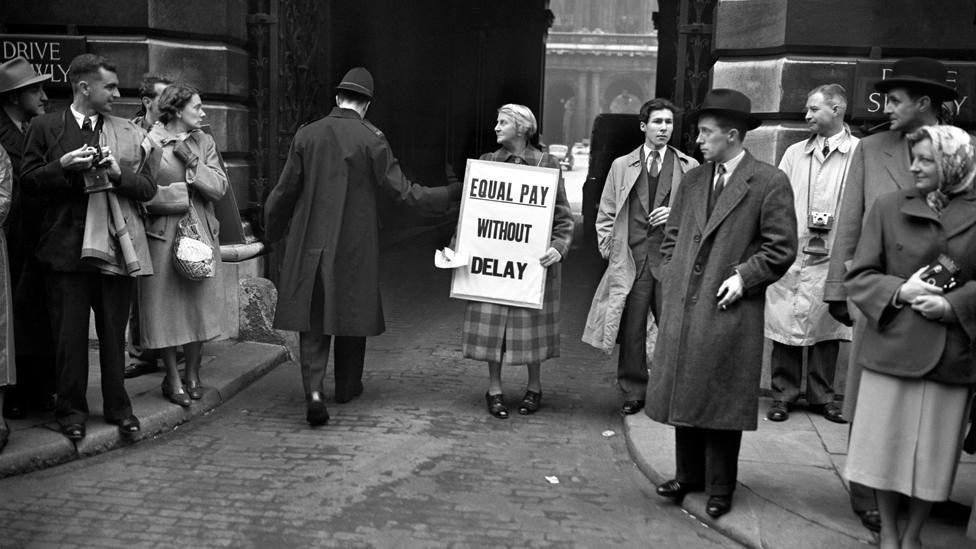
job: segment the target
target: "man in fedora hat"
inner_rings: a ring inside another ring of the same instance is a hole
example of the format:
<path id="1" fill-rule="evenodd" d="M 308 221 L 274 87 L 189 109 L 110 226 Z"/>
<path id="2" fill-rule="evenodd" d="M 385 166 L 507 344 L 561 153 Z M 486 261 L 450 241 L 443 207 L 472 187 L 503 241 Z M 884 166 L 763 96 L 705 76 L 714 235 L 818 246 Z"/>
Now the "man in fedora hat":
<path id="1" fill-rule="evenodd" d="M 52 75 L 39 75 L 24 57 L 16 57 L 0 65 L 0 144 L 8 152 L 13 168 L 14 200 L 6 226 L 11 279 L 11 286 L 14 291 L 14 320 L 17 376 L 18 385 L 8 388 L 4 404 L 4 415 L 11 418 L 24 417 L 27 407 L 51 408 L 54 389 L 54 358 L 50 322 L 46 308 L 37 305 L 44 302 L 43 271 L 34 257 L 40 233 L 40 218 L 43 211 L 43 200 L 23 194 L 19 176 L 30 120 L 45 113 L 47 97 L 42 86 Z"/>
<path id="2" fill-rule="evenodd" d="M 660 269 L 664 296 L 658 338 L 649 376 L 645 412 L 651 419 L 675 426 L 676 454 L 676 476 L 657 487 L 657 494 L 678 501 L 691 491 L 705 491 L 708 495 L 706 513 L 716 518 L 730 511 L 737 478 L 737 466 L 742 430 L 756 430 L 763 347 L 765 289 L 785 273 L 796 257 L 797 235 L 793 193 L 787 176 L 777 168 L 754 158 L 743 146 L 744 135 L 761 124 L 751 113 L 751 101 L 737 90 L 712 89 L 697 114 L 698 141 L 706 163 L 686 173 L 674 197 L 661 248 L 663 259 Z"/>
<path id="3" fill-rule="evenodd" d="M 824 300 L 828 305 L 830 314 L 843 323 L 854 326 L 845 391 L 844 416 L 853 421 L 861 372 L 856 360 L 864 330 L 864 322 L 855 322 L 857 309 L 849 309 L 843 281 L 860 236 L 864 217 L 880 195 L 901 189 L 912 189 L 914 185 L 906 136 L 924 125 L 938 124 L 941 103 L 958 97 L 957 91 L 946 82 L 947 70 L 938 60 L 921 57 L 911 57 L 894 62 L 889 78 L 876 82 L 875 89 L 886 94 L 884 111 L 890 119 L 890 130 L 862 138 L 855 150 L 844 186 L 844 196 L 837 224 L 833 250 L 824 289 Z M 859 484 L 851 483 L 851 504 L 866 528 L 880 532 L 880 519 L 873 491 Z"/>
<path id="4" fill-rule="evenodd" d="M 383 133 L 364 118 L 373 97 L 373 77 L 364 67 L 351 68 L 336 88 L 336 106 L 326 117 L 301 127 L 294 137 L 279 181 L 268 197 L 265 208 L 267 241 L 287 240 L 278 285 L 279 298 L 274 323 L 275 328 L 300 332 L 300 361 L 307 408 L 306 420 L 313 426 L 325 424 L 330 418 L 324 402 L 324 380 L 331 339 L 335 337 L 335 400 L 342 404 L 361 394 L 366 337 L 380 335 L 385 329 L 379 289 L 379 246 L 377 196 L 379 190 L 396 200 L 433 213 L 445 213 L 453 202 L 460 200 L 460 183 L 434 189 L 408 182 Z"/>

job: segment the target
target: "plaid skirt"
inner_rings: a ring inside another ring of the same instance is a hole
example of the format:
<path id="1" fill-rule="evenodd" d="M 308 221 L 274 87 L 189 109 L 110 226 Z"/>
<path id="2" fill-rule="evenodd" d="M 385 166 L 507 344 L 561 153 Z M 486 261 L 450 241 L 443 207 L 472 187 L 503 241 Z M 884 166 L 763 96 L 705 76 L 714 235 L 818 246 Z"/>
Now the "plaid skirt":
<path id="1" fill-rule="evenodd" d="M 546 281 L 543 308 L 539 310 L 490 303 L 469 301 L 466 309 L 463 333 L 463 357 L 484 361 L 501 362 L 505 364 L 528 364 L 559 356 L 559 324 L 561 263 L 548 267 Z"/>

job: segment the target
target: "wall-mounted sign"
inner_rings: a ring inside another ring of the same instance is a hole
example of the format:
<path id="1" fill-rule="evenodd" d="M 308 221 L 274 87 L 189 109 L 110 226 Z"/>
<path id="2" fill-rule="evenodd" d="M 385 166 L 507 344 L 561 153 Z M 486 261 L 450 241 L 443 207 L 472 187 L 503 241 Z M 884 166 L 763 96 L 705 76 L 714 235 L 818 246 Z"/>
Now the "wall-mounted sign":
<path id="1" fill-rule="evenodd" d="M 28 60 L 39 74 L 50 74 L 52 78 L 49 84 L 59 88 L 68 86 L 67 73 L 71 60 L 76 56 L 87 52 L 86 38 L 77 36 L 43 35 L 16 35 L 0 34 L 0 63 L 7 61 L 18 56 L 22 56 Z"/>
<path id="2" fill-rule="evenodd" d="M 852 97 L 853 107 L 850 112 L 855 119 L 886 119 L 884 112 L 886 95 L 874 90 L 874 83 L 890 77 L 894 61 L 858 60 L 855 67 L 855 82 Z M 950 108 L 953 112 L 955 122 L 970 125 L 976 124 L 976 107 L 974 103 L 976 95 L 976 62 L 953 62 L 945 64 L 947 68 L 947 84 L 956 88 L 961 97 L 951 102 Z"/>

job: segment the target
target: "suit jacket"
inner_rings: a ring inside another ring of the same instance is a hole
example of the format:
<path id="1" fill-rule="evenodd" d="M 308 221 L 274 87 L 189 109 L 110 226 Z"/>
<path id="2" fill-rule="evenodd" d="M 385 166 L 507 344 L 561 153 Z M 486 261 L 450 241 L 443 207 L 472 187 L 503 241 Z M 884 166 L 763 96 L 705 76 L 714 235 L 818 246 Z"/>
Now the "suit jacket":
<path id="1" fill-rule="evenodd" d="M 411 183 L 404 175 L 383 133 L 353 110 L 336 107 L 328 116 L 300 128 L 293 139 L 284 168 L 265 205 L 267 240 L 272 243 L 287 237 L 278 289 L 279 297 L 273 326 L 280 329 L 303 331 L 311 329 L 313 318 L 321 321 L 323 333 L 344 336 L 375 336 L 385 331 L 379 287 L 379 237 L 377 195 L 382 191 L 400 202 L 436 213 L 445 213 L 453 200 L 460 198 L 460 183 L 438 188 L 429 188 Z M 322 302 L 312 302 L 313 286 L 318 275 L 324 289 Z"/>
<path id="2" fill-rule="evenodd" d="M 856 359 L 859 365 L 868 369 L 903 377 L 925 377 L 945 383 L 970 384 L 976 382 L 976 249 L 976 191 L 952 198 L 939 217 L 926 203 L 924 198 L 914 189 L 886 194 L 878 199 L 869 213 L 845 284 L 851 299 L 868 319 L 863 341 Z M 936 259 L 941 252 L 954 260 L 961 270 L 957 278 L 959 285 L 945 294 L 958 321 L 949 323 L 927 319 L 907 305 L 896 307 L 891 304 L 896 291 L 914 272 Z"/>
<path id="3" fill-rule="evenodd" d="M 48 205 L 42 219 L 36 256 L 40 262 L 52 270 L 66 272 L 94 272 L 95 268 L 81 260 L 82 244 L 88 207 L 88 196 L 84 192 L 84 182 L 80 172 L 66 172 L 61 168 L 60 159 L 64 154 L 81 146 L 84 142 L 76 122 L 70 112 L 47 113 L 34 119 L 28 132 L 22 171 L 22 182 L 25 192 L 47 197 Z M 144 162 L 144 153 L 141 147 L 145 132 L 127 119 L 102 114 L 102 142 L 110 146 L 120 165 L 121 175 L 119 182 L 113 182 L 115 192 L 119 197 L 139 201 L 151 200 L 156 191 L 156 185 Z"/>
<path id="4" fill-rule="evenodd" d="M 716 164 L 711 162 L 689 171 L 679 186 L 665 230 L 665 238 L 661 248 L 665 262 L 661 265 L 663 303 L 657 342 L 650 368 L 646 412 L 653 420 L 677 426 L 750 431 L 756 429 L 763 347 L 765 289 L 786 272 L 796 257 L 797 237 L 793 192 L 786 173 L 747 154 L 731 174 L 709 217 L 706 209 Z M 719 285 L 737 271 L 744 282 L 744 296 L 725 310 L 717 308 Z"/>
<path id="5" fill-rule="evenodd" d="M 640 156 L 642 145 L 630 153 L 613 160 L 603 192 L 595 224 L 599 251 L 609 264 L 594 295 L 581 341 L 608 352 L 612 351 L 615 344 L 626 299 L 632 289 L 636 275 L 636 263 L 629 245 L 629 232 L 628 217 L 630 194 L 643 169 Z M 680 183 L 686 172 L 698 166 L 698 161 L 669 146 L 674 161 L 671 169 L 672 177 L 670 181 L 660 181 L 651 206 L 651 210 L 661 206 L 670 194 L 672 204 Z M 652 273 L 657 277 L 659 267 L 656 263 L 652 268 Z M 659 255 L 659 249 L 651 252 Z"/>
<path id="6" fill-rule="evenodd" d="M 914 179 L 909 169 L 909 148 L 901 132 L 887 131 L 866 137 L 860 141 L 855 149 L 848 174 L 845 180 L 843 202 L 836 224 L 836 232 L 824 289 L 823 301 L 828 302 L 843 301 L 848 297 L 843 284 L 850 261 L 853 257 L 860 237 L 866 214 L 879 196 L 899 189 L 910 190 L 914 188 Z"/>

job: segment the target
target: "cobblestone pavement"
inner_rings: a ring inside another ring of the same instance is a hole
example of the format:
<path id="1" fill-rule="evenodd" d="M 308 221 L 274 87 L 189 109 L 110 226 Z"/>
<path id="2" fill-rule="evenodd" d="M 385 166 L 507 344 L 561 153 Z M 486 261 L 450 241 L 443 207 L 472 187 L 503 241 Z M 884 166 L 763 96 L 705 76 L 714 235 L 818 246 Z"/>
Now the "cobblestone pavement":
<path id="1" fill-rule="evenodd" d="M 298 366 L 284 364 L 208 416 L 164 436 L 100 456 L 0 482 L 0 548 L 27 547 L 379 547 L 612 547 L 705 548 L 738 546 L 656 496 L 627 454 L 611 360 L 578 342 L 583 320 L 601 267 L 591 254 L 574 251 L 564 269 L 563 356 L 543 364 L 543 407 L 536 416 L 496 420 L 484 408 L 487 366 L 459 356 L 463 303 L 448 298 L 450 274 L 430 267 L 434 242 L 415 242 L 384 252 L 387 334 L 368 341 L 365 393 L 348 405 L 329 404 L 331 424 L 315 430 L 306 425 Z M 514 407 L 525 385 L 524 367 L 505 371 L 507 401 Z"/>

